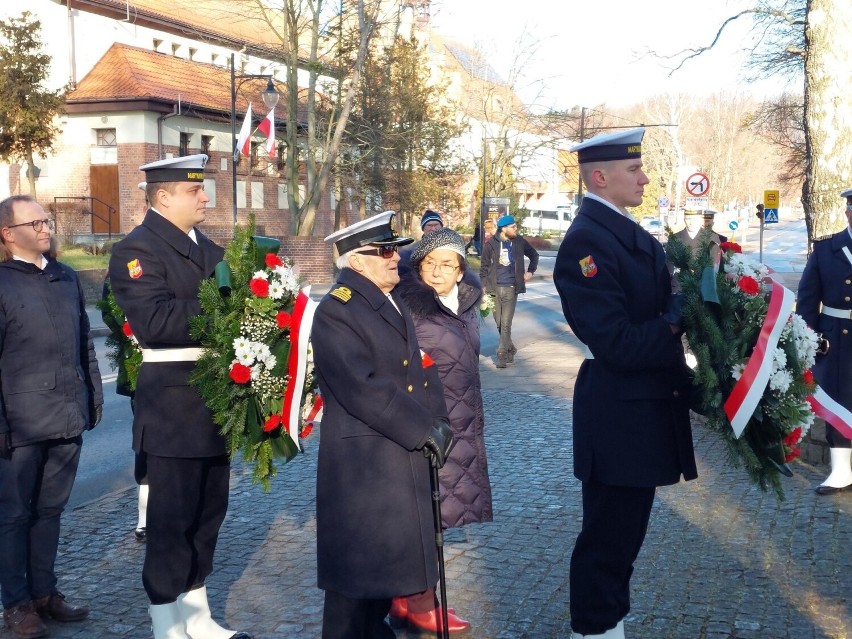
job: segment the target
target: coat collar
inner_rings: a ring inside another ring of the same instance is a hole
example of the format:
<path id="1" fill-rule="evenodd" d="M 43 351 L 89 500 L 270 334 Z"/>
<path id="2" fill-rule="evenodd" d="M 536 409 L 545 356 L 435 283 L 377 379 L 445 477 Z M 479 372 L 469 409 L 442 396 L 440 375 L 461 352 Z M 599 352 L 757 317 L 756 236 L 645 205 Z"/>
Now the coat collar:
<path id="1" fill-rule="evenodd" d="M 194 243 L 190 237 L 166 218 L 153 209 L 148 209 L 142 224 L 164 240 L 181 255 L 187 258 L 208 274 L 213 272 L 218 258 L 210 249 L 214 244 L 196 228 L 195 233 L 198 244 Z"/>
<path id="2" fill-rule="evenodd" d="M 656 256 L 653 237 L 638 224 L 634 221 L 628 218 L 602 203 L 592 198 L 584 198 L 580 208 L 578 214 L 605 228 L 617 238 L 628 250 L 632 251 L 638 248 L 652 256 Z"/>
<path id="3" fill-rule="evenodd" d="M 843 230 L 835 234 L 831 238 L 831 249 L 836 252 L 842 251 L 843 247 L 848 247 L 852 250 L 852 237 L 847 229 L 843 229 Z"/>

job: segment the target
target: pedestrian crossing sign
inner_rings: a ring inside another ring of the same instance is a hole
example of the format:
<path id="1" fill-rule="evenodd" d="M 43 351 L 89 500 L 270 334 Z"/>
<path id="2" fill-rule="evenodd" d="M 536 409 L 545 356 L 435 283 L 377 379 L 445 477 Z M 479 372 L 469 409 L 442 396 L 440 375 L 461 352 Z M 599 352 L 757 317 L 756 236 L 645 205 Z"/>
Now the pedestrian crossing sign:
<path id="1" fill-rule="evenodd" d="M 774 223 L 778 223 L 778 209 L 776 208 L 773 209 L 765 208 L 763 214 L 763 220 L 765 224 Z"/>

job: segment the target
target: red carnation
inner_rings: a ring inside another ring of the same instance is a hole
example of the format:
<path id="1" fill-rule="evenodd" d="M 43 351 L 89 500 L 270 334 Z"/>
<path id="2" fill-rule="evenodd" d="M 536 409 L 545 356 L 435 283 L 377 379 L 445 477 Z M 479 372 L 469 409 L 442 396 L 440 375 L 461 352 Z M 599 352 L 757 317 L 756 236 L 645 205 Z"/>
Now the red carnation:
<path id="1" fill-rule="evenodd" d="M 785 456 L 785 462 L 789 463 L 790 462 L 800 456 L 801 452 L 799 448 L 795 448 L 797 449 L 794 449 L 789 453 Z"/>
<path id="2" fill-rule="evenodd" d="M 720 246 L 721 250 L 726 252 L 730 251 L 734 253 L 742 253 L 742 249 L 740 245 L 734 242 L 723 242 Z"/>
<path id="3" fill-rule="evenodd" d="M 313 422 L 311 422 L 304 426 L 299 435 L 299 437 L 304 439 L 308 437 L 312 431 L 313 426 Z"/>
<path id="4" fill-rule="evenodd" d="M 815 379 L 813 374 L 811 370 L 809 369 L 804 371 L 803 375 L 803 379 L 806 384 L 810 385 L 815 383 Z"/>
<path id="5" fill-rule="evenodd" d="M 250 281 L 249 285 L 250 289 L 255 296 L 263 298 L 268 297 L 269 291 L 269 284 L 267 280 L 260 278 L 255 278 Z"/>
<path id="6" fill-rule="evenodd" d="M 276 315 L 276 321 L 279 328 L 286 328 L 290 327 L 292 318 L 289 312 L 283 311 L 279 311 Z"/>
<path id="7" fill-rule="evenodd" d="M 783 438 L 783 443 L 787 446 L 791 448 L 800 440 L 802 433 L 801 427 L 797 427 Z"/>
<path id="8" fill-rule="evenodd" d="M 124 335 L 128 337 L 132 337 L 133 336 L 133 332 L 130 326 L 129 322 L 125 321 L 122 327 L 122 331 Z"/>
<path id="9" fill-rule="evenodd" d="M 275 430 L 281 423 L 281 415 L 275 414 L 269 417 L 265 422 L 263 428 L 263 432 L 269 432 Z"/>
<path id="10" fill-rule="evenodd" d="M 232 366 L 229 372 L 230 379 L 238 384 L 245 384 L 249 382 L 251 378 L 251 368 L 242 364 L 236 361 Z"/>
<path id="11" fill-rule="evenodd" d="M 752 296 L 757 295 L 760 291 L 760 287 L 757 281 L 753 278 L 749 276 L 742 276 L 738 282 L 738 287 L 745 293 Z"/>
<path id="12" fill-rule="evenodd" d="M 284 265 L 280 258 L 276 255 L 272 253 L 267 253 L 265 257 L 265 263 L 267 267 L 271 268 L 275 268 Z"/>

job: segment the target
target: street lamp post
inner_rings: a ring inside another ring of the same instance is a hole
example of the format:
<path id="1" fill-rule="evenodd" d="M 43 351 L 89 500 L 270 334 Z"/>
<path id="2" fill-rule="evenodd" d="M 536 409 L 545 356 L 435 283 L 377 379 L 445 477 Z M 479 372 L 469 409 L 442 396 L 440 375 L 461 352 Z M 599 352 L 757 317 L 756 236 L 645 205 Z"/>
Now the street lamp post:
<path id="1" fill-rule="evenodd" d="M 264 105 L 270 110 L 278 104 L 279 95 L 274 86 L 272 74 L 247 74 L 235 75 L 235 54 L 231 53 L 230 73 L 231 107 L 230 116 L 231 120 L 232 152 L 232 191 L 233 225 L 237 226 L 237 165 L 239 158 L 239 153 L 236 147 L 236 102 L 237 80 L 268 79 L 267 87 L 261 94 Z"/>

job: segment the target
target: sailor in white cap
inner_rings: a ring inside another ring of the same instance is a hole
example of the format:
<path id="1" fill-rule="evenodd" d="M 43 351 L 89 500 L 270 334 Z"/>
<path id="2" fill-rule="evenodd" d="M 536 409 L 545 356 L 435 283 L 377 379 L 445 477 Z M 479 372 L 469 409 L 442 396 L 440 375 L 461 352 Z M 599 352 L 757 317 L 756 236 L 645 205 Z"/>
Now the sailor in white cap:
<path id="1" fill-rule="evenodd" d="M 212 570 L 217 536 L 227 511 L 230 469 L 225 443 L 203 399 L 188 381 L 201 350 L 189 331 L 189 318 L 202 313 L 198 297 L 199 284 L 211 275 L 224 252 L 195 227 L 205 220 L 208 199 L 203 185 L 206 154 L 155 161 L 140 167 L 146 178 L 146 195 L 150 205 L 143 222 L 114 246 L 108 269 L 114 294 L 142 348 L 144 355 L 137 382 L 133 431 L 134 451 L 146 453 L 149 488 L 146 552 L 142 580 L 151 603 L 150 611 L 155 639 L 247 639 L 249 635 L 220 627 L 211 617 L 205 582 Z"/>
<path id="2" fill-rule="evenodd" d="M 578 338 L 585 344 L 586 356 L 575 383 L 573 411 L 574 474 L 582 483 L 583 524 L 572 554 L 570 572 L 570 614 L 574 638 L 624 638 L 624 618 L 630 609 L 630 577 L 646 532 L 657 487 L 696 477 L 688 404 L 690 384 L 681 344 L 678 314 L 670 306 L 673 299 L 664 252 L 659 242 L 631 218 L 627 209 L 641 204 L 648 179 L 642 169 L 641 146 L 644 128 L 595 137 L 572 148 L 578 153 L 581 175 L 588 192 L 560 247 L 553 275 L 567 321 Z"/>
<path id="3" fill-rule="evenodd" d="M 820 344 L 813 372 L 819 386 L 831 397 L 846 409 L 852 409 L 852 287 L 852 188 L 841 191 L 840 196 L 844 199 L 847 228 L 821 241 L 817 241 L 803 271 L 797 294 L 797 312 L 820 336 Z M 826 439 L 829 445 L 831 472 L 824 482 L 815 489 L 818 495 L 831 495 L 852 489 L 852 445 L 848 437 L 826 422 Z"/>
<path id="4" fill-rule="evenodd" d="M 325 402 L 318 457 L 317 482 L 317 559 L 318 587 L 325 591 L 322 639 L 393 639 L 395 634 L 385 621 L 392 598 L 431 591 L 439 579 L 430 487 L 430 461 L 440 468 L 453 444 L 442 390 L 434 363 L 423 361 L 410 314 L 395 289 L 398 282 L 399 247 L 411 243 L 411 239 L 398 236 L 392 225 L 393 211 L 388 211 L 343 229 L 325 238 L 337 248 L 340 276 L 316 309 L 312 331 L 313 354 L 320 388 Z"/>

